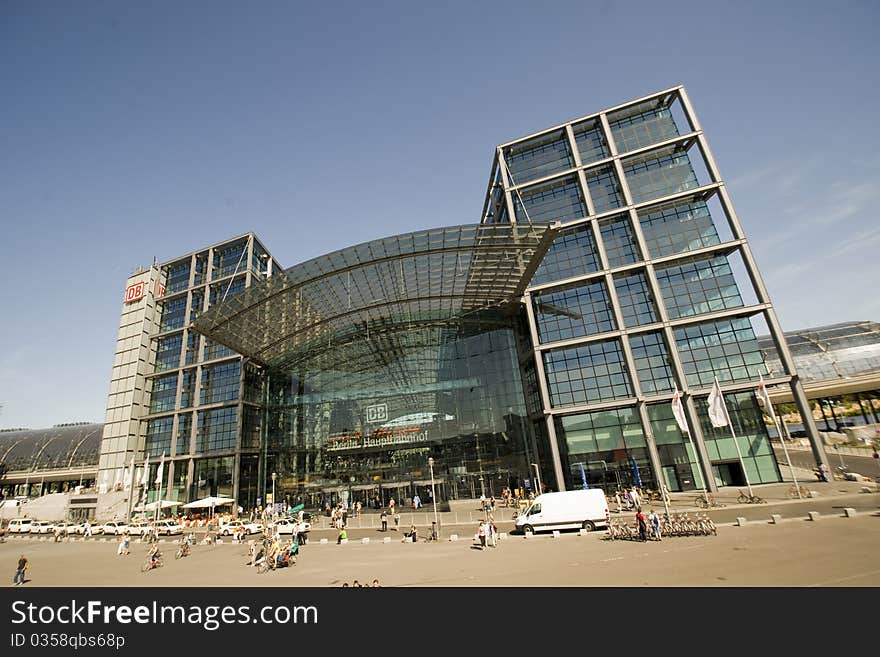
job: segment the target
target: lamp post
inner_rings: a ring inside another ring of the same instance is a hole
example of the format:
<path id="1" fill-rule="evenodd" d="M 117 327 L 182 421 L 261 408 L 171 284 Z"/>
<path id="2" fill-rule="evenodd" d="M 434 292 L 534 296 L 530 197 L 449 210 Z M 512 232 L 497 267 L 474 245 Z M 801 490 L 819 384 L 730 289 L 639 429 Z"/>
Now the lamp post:
<path id="1" fill-rule="evenodd" d="M 275 507 L 276 509 L 275 502 L 276 504 L 275 497 L 275 484 L 277 476 L 277 473 L 273 471 L 271 474 L 272 484 L 272 516 L 276 515 L 275 514 Z"/>
<path id="2" fill-rule="evenodd" d="M 429 457 L 428 462 L 431 478 L 431 487 L 433 507 L 434 517 L 434 525 L 432 531 L 435 541 L 439 536 L 439 527 L 438 523 L 436 502 L 435 483 L 433 467 L 434 461 L 433 457 Z"/>

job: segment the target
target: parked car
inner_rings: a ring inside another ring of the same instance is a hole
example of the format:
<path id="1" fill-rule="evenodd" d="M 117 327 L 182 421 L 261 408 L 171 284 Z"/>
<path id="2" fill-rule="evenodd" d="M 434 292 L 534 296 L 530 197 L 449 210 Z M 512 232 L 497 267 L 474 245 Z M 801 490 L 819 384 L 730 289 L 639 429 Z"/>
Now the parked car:
<path id="1" fill-rule="evenodd" d="M 74 530 L 75 525 L 66 521 L 60 521 L 52 524 L 51 533 L 60 532 L 61 534 L 68 535 L 75 533 Z"/>
<path id="2" fill-rule="evenodd" d="M 33 520 L 29 518 L 14 518 L 9 521 L 8 530 L 9 533 L 29 533 Z"/>
<path id="3" fill-rule="evenodd" d="M 125 529 L 127 529 L 128 533 L 133 536 L 144 536 L 150 531 L 151 527 L 151 523 L 142 521 L 143 522 L 136 522 L 128 524 Z"/>
<path id="4" fill-rule="evenodd" d="M 99 533 L 107 535 L 122 535 L 128 528 L 130 532 L 129 524 L 119 521 L 109 521 L 100 526 L 93 527 L 93 533 Z"/>
<path id="5" fill-rule="evenodd" d="M 68 531 L 70 534 L 81 535 L 85 535 L 85 530 L 86 522 L 78 523 L 69 525 Z M 96 527 L 92 526 L 93 533 L 95 533 Z"/>
<path id="6" fill-rule="evenodd" d="M 30 533 L 35 534 L 47 534 L 52 533 L 54 525 L 55 524 L 49 521 L 44 521 L 33 521 L 30 526 Z"/>
<path id="7" fill-rule="evenodd" d="M 282 518 L 277 520 L 272 526 L 279 534 L 293 534 L 295 528 L 298 523 L 297 519 L 289 518 Z M 306 522 L 301 522 L 300 533 L 307 533 L 310 529 L 310 523 Z"/>
<path id="8" fill-rule="evenodd" d="M 160 520 L 156 525 L 159 535 L 169 535 L 182 534 L 184 530 L 180 524 L 172 520 Z"/>

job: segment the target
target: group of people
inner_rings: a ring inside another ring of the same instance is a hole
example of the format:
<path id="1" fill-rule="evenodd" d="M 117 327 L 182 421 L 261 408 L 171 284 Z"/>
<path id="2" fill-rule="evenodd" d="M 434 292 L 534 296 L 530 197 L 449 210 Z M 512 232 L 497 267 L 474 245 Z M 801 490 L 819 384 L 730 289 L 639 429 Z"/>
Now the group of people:
<path id="1" fill-rule="evenodd" d="M 640 507 L 636 510 L 636 519 L 638 526 L 639 536 L 639 540 L 644 542 L 648 540 L 648 532 L 650 527 L 651 536 L 655 540 L 662 540 L 660 525 L 660 516 L 652 509 L 646 518 Z"/>
<path id="2" fill-rule="evenodd" d="M 296 558 L 299 552 L 300 543 L 297 537 L 292 537 L 282 542 L 277 534 L 270 539 L 260 542 L 254 541 L 251 545 L 249 553 L 249 566 L 257 566 L 264 561 L 270 562 L 273 568 L 284 567 L 296 562 Z"/>
<path id="3" fill-rule="evenodd" d="M 378 579 L 373 579 L 371 584 L 362 584 L 356 579 L 352 581 L 351 585 L 347 582 L 343 582 L 341 586 L 342 587 L 382 587 Z"/>
<path id="4" fill-rule="evenodd" d="M 632 488 L 625 488 L 622 490 L 618 489 L 615 493 L 614 498 L 617 513 L 621 513 L 624 509 L 628 511 L 633 510 L 640 511 L 642 503 L 642 495 L 639 488 L 634 487 Z"/>
<path id="5" fill-rule="evenodd" d="M 478 526 L 476 536 L 479 542 L 479 547 L 481 550 L 487 547 L 497 547 L 498 535 L 498 529 L 494 522 L 490 519 L 487 519 L 478 523 Z"/>

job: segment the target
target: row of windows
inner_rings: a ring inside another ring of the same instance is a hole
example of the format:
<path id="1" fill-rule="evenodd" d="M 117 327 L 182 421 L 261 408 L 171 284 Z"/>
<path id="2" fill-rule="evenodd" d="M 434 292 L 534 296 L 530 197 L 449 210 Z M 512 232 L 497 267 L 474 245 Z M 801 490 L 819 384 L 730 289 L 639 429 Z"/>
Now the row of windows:
<path id="1" fill-rule="evenodd" d="M 648 253 L 645 257 L 658 258 L 673 255 L 717 244 L 721 241 L 705 201 L 683 199 L 677 202 L 643 209 L 638 212 L 638 219 Z M 532 284 L 540 284 L 601 270 L 601 262 L 590 222 L 562 229 L 548 250 L 532 279 Z M 644 260 L 628 213 L 601 220 L 599 225 L 609 268 L 615 268 Z"/>
<path id="2" fill-rule="evenodd" d="M 520 142 L 505 149 L 504 154 L 505 162 L 513 184 L 518 185 L 570 169 L 575 166 L 565 129 Z M 669 105 L 652 101 L 640 107 L 621 110 L 608 114 L 609 126 L 619 152 L 623 153 L 648 145 L 665 141 L 680 134 Z M 598 119 L 591 119 L 572 126 L 575 142 L 583 166 L 610 156 L 607 138 Z"/>
<path id="3" fill-rule="evenodd" d="M 713 385 L 716 376 L 721 383 L 755 381 L 766 372 L 763 355 L 759 348 L 749 318 L 736 318 L 703 323 L 675 329 L 674 334 L 686 382 L 677 382 L 669 348 L 663 333 L 659 331 L 628 336 L 636 376 L 643 394 L 648 396 L 670 393 L 677 387 L 707 387 Z M 547 351 L 543 353 L 546 376 L 552 407 L 596 403 L 635 396 L 630 375 L 626 366 L 621 340 L 615 339 Z"/>

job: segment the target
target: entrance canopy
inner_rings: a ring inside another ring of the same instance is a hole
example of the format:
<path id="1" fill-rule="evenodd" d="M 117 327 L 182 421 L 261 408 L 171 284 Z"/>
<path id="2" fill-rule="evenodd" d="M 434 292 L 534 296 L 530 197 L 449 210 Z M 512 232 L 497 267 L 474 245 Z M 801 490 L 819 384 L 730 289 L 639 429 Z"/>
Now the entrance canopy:
<path id="1" fill-rule="evenodd" d="M 270 368 L 294 369 L 307 363 L 311 368 L 355 372 L 383 362 L 391 355 L 431 348 L 443 339 L 443 330 L 458 326 L 486 310 L 502 308 L 519 299 L 556 234 L 559 224 L 523 223 L 454 226 L 399 235 L 364 243 L 304 262 L 250 287 L 233 297 L 213 306 L 196 320 L 193 326 L 201 333 Z"/>

